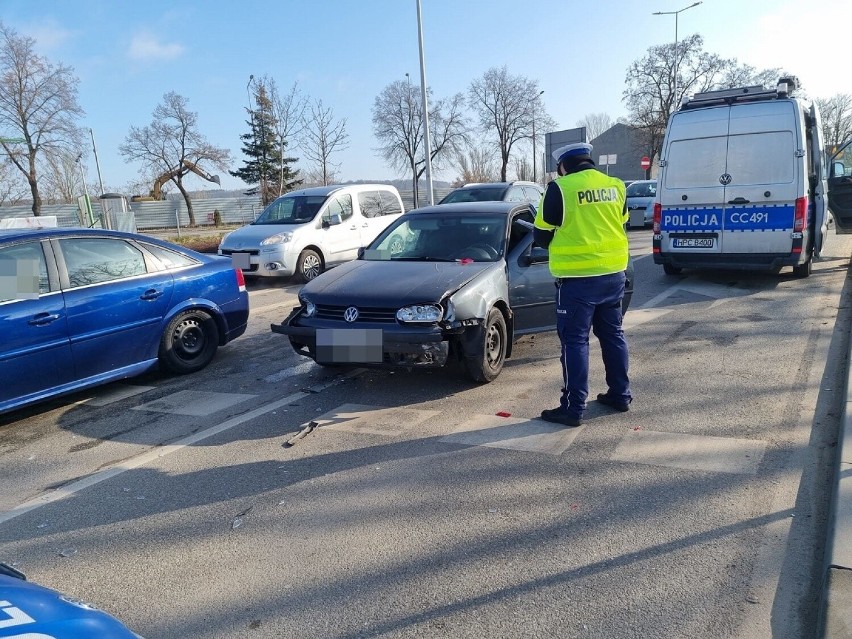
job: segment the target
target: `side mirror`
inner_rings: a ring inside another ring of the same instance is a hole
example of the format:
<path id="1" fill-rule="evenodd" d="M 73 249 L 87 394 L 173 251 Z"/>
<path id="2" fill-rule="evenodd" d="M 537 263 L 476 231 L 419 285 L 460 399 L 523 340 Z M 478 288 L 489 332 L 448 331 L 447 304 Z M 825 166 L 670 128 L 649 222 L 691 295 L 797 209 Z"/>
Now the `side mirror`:
<path id="1" fill-rule="evenodd" d="M 522 261 L 525 266 L 529 266 L 535 264 L 547 263 L 549 260 L 549 254 L 548 249 L 537 246 L 532 246 L 530 251 L 522 257 Z"/>
<path id="2" fill-rule="evenodd" d="M 340 213 L 330 213 L 332 214 L 327 214 L 322 217 L 322 228 L 328 228 L 331 226 L 338 225 L 342 224 L 342 218 Z"/>
<path id="3" fill-rule="evenodd" d="M 365 247 L 359 247 L 357 251 L 357 259 L 359 259 L 363 258 L 365 251 Z"/>
<path id="4" fill-rule="evenodd" d="M 834 178 L 835 177 L 842 177 L 845 173 L 845 165 L 841 162 L 833 162 L 831 169 L 830 177 Z"/>

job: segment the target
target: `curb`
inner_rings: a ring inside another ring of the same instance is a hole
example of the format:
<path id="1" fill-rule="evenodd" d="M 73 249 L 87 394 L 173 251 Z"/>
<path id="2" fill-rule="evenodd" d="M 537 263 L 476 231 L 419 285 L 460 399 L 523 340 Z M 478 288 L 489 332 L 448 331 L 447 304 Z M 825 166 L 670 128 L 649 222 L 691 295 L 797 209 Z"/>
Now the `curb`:
<path id="1" fill-rule="evenodd" d="M 847 358 L 845 399 L 840 431 L 840 444 L 835 469 L 834 486 L 826 549 L 826 572 L 822 598 L 821 632 L 817 636 L 827 639 L 852 639 L 852 377 L 849 373 L 851 359 Z M 852 359 L 852 344 L 848 356 Z"/>

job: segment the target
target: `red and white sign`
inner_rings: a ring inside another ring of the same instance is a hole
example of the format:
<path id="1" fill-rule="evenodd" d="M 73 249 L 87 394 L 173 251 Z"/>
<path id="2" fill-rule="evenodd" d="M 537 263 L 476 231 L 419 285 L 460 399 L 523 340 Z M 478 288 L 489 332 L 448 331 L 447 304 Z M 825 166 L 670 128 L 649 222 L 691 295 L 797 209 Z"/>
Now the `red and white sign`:
<path id="1" fill-rule="evenodd" d="M 649 157 L 645 156 L 644 155 L 641 159 L 640 164 L 641 168 L 645 170 L 649 169 L 651 165 L 651 161 Z"/>

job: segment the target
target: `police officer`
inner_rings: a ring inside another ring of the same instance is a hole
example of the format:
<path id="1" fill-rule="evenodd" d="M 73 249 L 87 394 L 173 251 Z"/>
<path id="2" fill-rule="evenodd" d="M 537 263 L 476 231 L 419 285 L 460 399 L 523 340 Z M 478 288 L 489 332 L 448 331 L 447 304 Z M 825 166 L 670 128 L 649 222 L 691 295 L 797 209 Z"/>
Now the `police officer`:
<path id="1" fill-rule="evenodd" d="M 606 372 L 607 392 L 597 395 L 598 402 L 622 412 L 627 411 L 632 400 L 628 376 L 628 350 L 622 328 L 621 304 L 625 289 L 625 272 L 628 262 L 628 241 L 625 229 L 627 215 L 624 182 L 597 171 L 591 157 L 592 146 L 584 142 L 561 147 L 553 153 L 559 177 L 549 183 L 536 214 L 534 236 L 537 245 L 549 248 L 549 265 L 557 287 L 557 331 L 560 339 L 563 388 L 559 407 L 542 411 L 541 419 L 571 427 L 581 425 L 588 394 L 589 333 L 591 329 L 599 340 Z"/>

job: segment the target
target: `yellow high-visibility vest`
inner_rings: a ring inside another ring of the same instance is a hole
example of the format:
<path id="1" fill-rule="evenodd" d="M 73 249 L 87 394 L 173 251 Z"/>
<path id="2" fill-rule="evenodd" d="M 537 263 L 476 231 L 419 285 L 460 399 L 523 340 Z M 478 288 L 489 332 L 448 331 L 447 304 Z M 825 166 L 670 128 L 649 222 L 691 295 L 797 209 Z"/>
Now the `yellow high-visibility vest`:
<path id="1" fill-rule="evenodd" d="M 543 197 L 539 205 L 535 221 L 536 228 L 555 231 L 549 247 L 549 263 L 551 274 L 555 277 L 573 277 L 605 275 L 625 270 L 628 263 L 628 239 L 624 225 L 627 221 L 625 206 L 625 185 L 620 179 L 610 177 L 596 170 L 590 169 L 558 177 L 555 181 L 561 192 L 563 203 L 563 221 L 561 226 L 553 226 L 544 221 L 542 213 Z"/>

